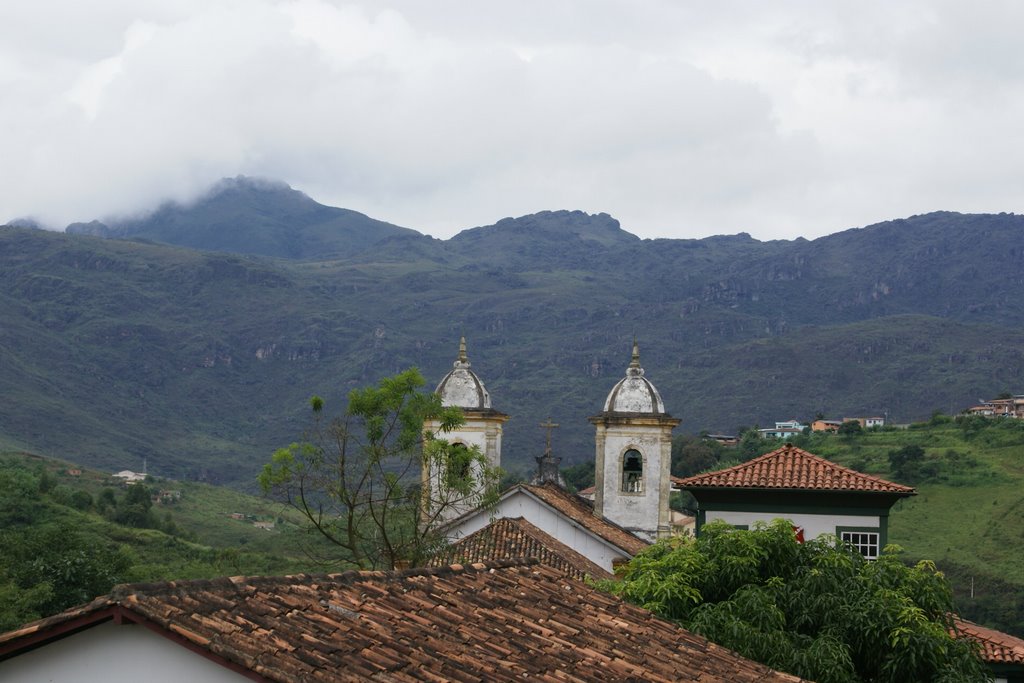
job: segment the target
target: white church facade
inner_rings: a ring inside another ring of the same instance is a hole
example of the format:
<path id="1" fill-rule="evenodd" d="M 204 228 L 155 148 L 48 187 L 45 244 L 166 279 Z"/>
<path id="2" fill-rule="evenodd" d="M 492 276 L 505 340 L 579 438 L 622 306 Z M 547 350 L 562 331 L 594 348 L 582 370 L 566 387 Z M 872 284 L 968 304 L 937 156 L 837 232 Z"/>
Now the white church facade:
<path id="1" fill-rule="evenodd" d="M 608 571 L 621 562 L 627 561 L 651 542 L 670 533 L 671 517 L 669 506 L 670 485 L 671 431 L 680 422 L 667 413 L 661 396 L 640 365 L 638 345 L 634 342 L 632 357 L 624 377 L 612 387 L 601 412 L 589 419 L 596 429 L 596 496 L 593 505 L 561 487 L 556 460 L 551 453 L 550 442 L 544 456 L 538 459 L 539 475 L 529 484 L 520 484 L 502 493 L 496 505 L 483 510 L 467 504 L 447 517 L 449 540 L 454 542 L 487 527 L 496 518 L 522 519 L 565 546 Z M 482 380 L 471 368 L 463 337 L 453 369 L 441 380 L 436 390 L 444 405 L 462 408 L 466 418 L 463 426 L 442 436 L 452 443 L 479 447 L 490 465 L 500 466 L 501 427 L 508 416 L 493 409 Z M 430 499 L 443 497 L 436 489 L 444 484 L 439 472 L 424 471 L 424 486 L 431 486 Z M 428 421 L 425 430 L 436 430 L 438 425 Z"/>

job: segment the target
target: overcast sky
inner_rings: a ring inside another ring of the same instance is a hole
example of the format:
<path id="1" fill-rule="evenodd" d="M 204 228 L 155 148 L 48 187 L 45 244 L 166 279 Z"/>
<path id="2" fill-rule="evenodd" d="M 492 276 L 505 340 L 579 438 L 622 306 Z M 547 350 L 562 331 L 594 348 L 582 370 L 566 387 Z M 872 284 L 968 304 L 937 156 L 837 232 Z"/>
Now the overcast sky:
<path id="1" fill-rule="evenodd" d="M 441 237 L 506 217 L 561 208 L 610 213 L 640 237 L 696 237 L 745 231 L 760 239 L 813 237 L 878 221 L 941 209 L 968 212 L 1024 211 L 1024 3 L 1012 1 L 713 2 L 577 0 L 333 2 L 326 0 L 34 0 L 0 4 L 0 222 L 29 215 L 60 229 L 68 222 L 143 211 L 168 198 L 187 200 L 220 177 L 242 174 L 280 179 L 325 204 L 340 206 Z"/>

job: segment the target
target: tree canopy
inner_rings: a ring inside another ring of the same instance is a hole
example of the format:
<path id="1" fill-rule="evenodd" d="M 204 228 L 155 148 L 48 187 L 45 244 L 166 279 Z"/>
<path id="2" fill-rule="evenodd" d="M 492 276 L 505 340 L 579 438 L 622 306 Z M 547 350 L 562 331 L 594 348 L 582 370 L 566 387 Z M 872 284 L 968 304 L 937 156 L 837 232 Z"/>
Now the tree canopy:
<path id="1" fill-rule="evenodd" d="M 799 544 L 788 521 L 778 519 L 770 525 L 758 525 L 752 530 L 740 530 L 718 521 L 702 526 L 699 538 L 678 537 L 659 542 L 633 559 L 622 571 L 621 580 L 604 582 L 604 588 L 752 659 L 819 683 L 938 681 L 950 682 L 986 680 L 983 666 L 970 641 L 954 639 L 952 592 L 943 575 L 927 560 L 909 568 L 901 561 L 898 547 L 888 546 L 877 561 L 869 561 L 831 536 Z"/>
<path id="2" fill-rule="evenodd" d="M 324 419 L 324 400 L 314 396 L 310 401 L 314 423 L 301 440 L 275 452 L 258 477 L 263 492 L 276 495 L 305 516 L 311 528 L 343 551 L 339 557 L 320 559 L 339 560 L 364 568 L 420 564 L 446 541 L 440 527 L 453 507 L 485 505 L 494 500 L 502 472 L 489 464 L 478 448 L 450 443 L 423 429 L 426 419 L 436 420 L 442 435 L 465 422 L 460 408 L 443 407 L 437 394 L 421 391 L 425 381 L 415 368 L 381 380 L 378 386 L 354 390 L 349 395 L 346 411 L 334 418 Z M 423 471 L 435 472 L 442 485 L 433 488 L 423 486 Z"/>

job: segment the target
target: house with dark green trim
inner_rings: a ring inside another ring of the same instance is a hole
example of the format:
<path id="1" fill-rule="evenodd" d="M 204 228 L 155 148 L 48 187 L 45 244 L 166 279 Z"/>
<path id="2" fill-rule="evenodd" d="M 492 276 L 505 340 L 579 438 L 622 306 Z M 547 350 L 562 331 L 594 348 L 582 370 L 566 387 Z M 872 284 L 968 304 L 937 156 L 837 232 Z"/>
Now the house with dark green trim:
<path id="1" fill-rule="evenodd" d="M 760 521 L 767 522 L 780 517 L 791 520 L 799 537 L 809 540 L 824 534 L 832 534 L 860 550 L 868 558 L 875 559 L 888 540 L 888 518 L 891 507 L 899 500 L 916 494 L 915 489 L 841 466 L 787 443 L 781 448 L 734 467 L 677 480 L 676 487 L 690 492 L 698 502 L 696 529 L 698 535 L 703 524 L 713 520 L 723 520 L 739 528 L 747 528 Z"/>

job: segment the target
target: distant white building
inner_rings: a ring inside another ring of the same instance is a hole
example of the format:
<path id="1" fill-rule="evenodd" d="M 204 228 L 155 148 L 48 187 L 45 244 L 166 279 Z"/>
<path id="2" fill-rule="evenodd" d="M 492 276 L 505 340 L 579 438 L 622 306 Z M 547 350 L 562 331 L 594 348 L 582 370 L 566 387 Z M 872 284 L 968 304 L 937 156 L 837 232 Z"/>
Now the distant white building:
<path id="1" fill-rule="evenodd" d="M 147 476 L 145 473 L 139 473 L 128 470 L 123 470 L 112 475 L 113 478 L 117 478 L 129 483 L 140 482 L 145 480 Z"/>
<path id="2" fill-rule="evenodd" d="M 790 420 L 788 421 L 777 421 L 774 428 L 767 428 L 759 429 L 758 431 L 762 438 L 789 439 L 802 433 L 808 426 L 796 420 Z"/>

